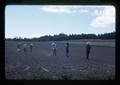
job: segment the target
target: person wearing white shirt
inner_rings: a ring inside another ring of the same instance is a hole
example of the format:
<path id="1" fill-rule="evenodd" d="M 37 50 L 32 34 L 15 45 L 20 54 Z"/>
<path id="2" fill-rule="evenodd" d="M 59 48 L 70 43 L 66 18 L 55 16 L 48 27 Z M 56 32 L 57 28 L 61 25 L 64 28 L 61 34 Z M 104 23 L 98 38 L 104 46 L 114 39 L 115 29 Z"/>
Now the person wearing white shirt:
<path id="1" fill-rule="evenodd" d="M 30 52 L 32 52 L 33 46 L 32 42 L 29 46 L 30 50 Z"/>
<path id="2" fill-rule="evenodd" d="M 51 44 L 53 56 L 56 56 L 56 43 L 55 42 L 51 42 L 53 43 Z"/>

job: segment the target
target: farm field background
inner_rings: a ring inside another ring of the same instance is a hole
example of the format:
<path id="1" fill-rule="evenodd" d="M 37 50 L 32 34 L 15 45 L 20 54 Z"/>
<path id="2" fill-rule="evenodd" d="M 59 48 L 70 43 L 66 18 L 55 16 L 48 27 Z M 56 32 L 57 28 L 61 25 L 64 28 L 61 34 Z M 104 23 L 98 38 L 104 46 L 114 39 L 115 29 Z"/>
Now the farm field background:
<path id="1" fill-rule="evenodd" d="M 28 47 L 27 52 L 23 52 L 23 47 L 22 50 L 19 52 L 17 52 L 17 41 L 5 41 L 5 73 L 6 79 L 19 79 L 32 80 L 36 79 L 43 80 L 105 80 L 114 79 L 115 77 L 115 40 L 102 40 L 96 39 L 98 40 L 93 39 L 87 40 L 89 39 L 86 39 L 82 40 L 73 40 L 69 41 L 70 43 L 70 56 L 68 57 L 65 56 L 65 42 L 67 41 L 56 41 L 57 47 L 57 56 L 52 56 L 51 47 L 51 41 L 42 42 L 44 41 L 38 42 L 26 42 L 22 41 L 21 43 L 25 43 L 30 44 L 28 43 L 33 43 L 34 47 L 33 48 L 33 52 L 30 52 L 29 48 Z M 86 49 L 85 45 L 86 41 L 90 41 L 92 44 L 92 46 L 90 56 L 90 60 L 86 60 Z"/>

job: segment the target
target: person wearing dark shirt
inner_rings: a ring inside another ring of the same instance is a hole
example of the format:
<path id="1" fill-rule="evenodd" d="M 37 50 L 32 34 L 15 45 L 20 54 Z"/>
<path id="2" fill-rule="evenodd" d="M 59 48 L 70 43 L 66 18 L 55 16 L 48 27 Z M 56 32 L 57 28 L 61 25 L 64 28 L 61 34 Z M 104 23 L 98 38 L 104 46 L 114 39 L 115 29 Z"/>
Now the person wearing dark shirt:
<path id="1" fill-rule="evenodd" d="M 86 44 L 86 59 L 89 60 L 89 57 L 91 48 L 91 44 L 92 43 L 88 42 Z"/>
<path id="2" fill-rule="evenodd" d="M 67 42 L 65 46 L 66 50 L 66 56 L 69 57 L 69 42 Z"/>
<path id="3" fill-rule="evenodd" d="M 27 48 L 27 44 L 24 44 L 23 47 L 24 52 L 26 52 L 27 51 L 26 46 Z"/>

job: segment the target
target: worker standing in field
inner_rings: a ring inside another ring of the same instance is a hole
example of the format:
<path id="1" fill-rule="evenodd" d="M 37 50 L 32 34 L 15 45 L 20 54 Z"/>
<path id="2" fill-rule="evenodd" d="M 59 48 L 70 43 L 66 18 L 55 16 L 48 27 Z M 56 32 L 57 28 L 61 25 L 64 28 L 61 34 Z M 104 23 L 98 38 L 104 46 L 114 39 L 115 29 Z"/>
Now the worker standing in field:
<path id="1" fill-rule="evenodd" d="M 86 44 L 86 59 L 89 60 L 89 56 L 91 48 L 91 44 L 92 43 L 88 42 Z"/>
<path id="2" fill-rule="evenodd" d="M 51 42 L 53 43 L 51 44 L 53 56 L 54 56 L 58 55 L 56 53 L 56 43 L 55 42 Z"/>
<path id="3" fill-rule="evenodd" d="M 67 40 L 66 46 L 65 44 L 66 52 L 66 57 L 69 57 L 69 42 Z"/>
<path id="4" fill-rule="evenodd" d="M 24 44 L 23 47 L 24 52 L 28 51 L 27 50 L 27 44 Z"/>
<path id="5" fill-rule="evenodd" d="M 22 49 L 20 49 L 21 43 L 18 43 L 17 46 L 17 50 L 18 52 Z"/>
<path id="6" fill-rule="evenodd" d="M 30 52 L 32 52 L 33 46 L 32 42 L 29 46 L 30 50 Z"/>

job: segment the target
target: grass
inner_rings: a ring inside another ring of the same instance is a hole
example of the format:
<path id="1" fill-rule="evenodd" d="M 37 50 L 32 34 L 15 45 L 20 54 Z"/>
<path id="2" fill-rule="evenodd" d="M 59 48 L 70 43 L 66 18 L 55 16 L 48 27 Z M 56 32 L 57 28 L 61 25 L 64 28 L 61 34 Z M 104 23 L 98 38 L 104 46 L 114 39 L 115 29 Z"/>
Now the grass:
<path id="1" fill-rule="evenodd" d="M 103 39 L 104 40 L 98 39 L 83 39 L 79 40 L 69 40 L 70 44 L 76 44 L 81 45 L 85 45 L 87 41 L 90 41 L 91 42 L 93 46 L 97 46 L 108 47 L 115 47 L 115 40 L 113 39 L 105 39 L 107 40 Z M 33 42 L 36 43 L 45 43 L 43 44 L 47 43 L 51 44 L 52 41 L 43 41 L 39 42 Z M 58 43 L 66 43 L 66 41 L 55 41 Z M 11 40 L 11 42 L 12 42 L 12 41 Z M 24 44 L 24 41 L 23 42 Z M 28 43 L 29 43 L 29 42 L 28 41 Z"/>
<path id="2" fill-rule="evenodd" d="M 39 76 L 31 75 L 31 76 L 23 76 L 23 77 L 18 78 L 19 80 L 113 80 L 114 78 L 111 75 L 102 75 L 100 74 L 100 75 L 91 75 L 91 74 L 83 75 L 83 74 L 76 74 L 76 75 L 72 75 L 72 74 L 62 74 L 61 75 L 59 74 L 56 76 L 56 75 L 51 75 L 52 76 L 45 74 L 44 75 L 39 75 Z M 72 75 L 72 76 L 71 75 Z M 17 79 L 17 78 L 16 78 Z"/>
<path id="3" fill-rule="evenodd" d="M 16 78 L 14 79 L 21 80 L 113 80 L 114 78 L 114 76 L 112 74 L 103 72 L 97 72 L 99 71 L 95 72 L 91 72 L 87 73 L 81 72 L 74 72 L 70 71 L 68 72 L 63 69 L 60 70 L 62 71 L 53 72 L 55 73 L 51 72 L 47 72 L 41 71 L 40 72 L 30 73 L 30 75 L 28 75 L 26 74 Z"/>
<path id="4" fill-rule="evenodd" d="M 99 39 L 95 40 L 97 39 L 93 40 L 94 39 L 90 40 L 85 40 L 87 39 L 83 40 L 74 40 L 68 41 L 71 43 L 69 44 L 74 44 L 85 45 L 87 41 L 90 41 L 91 42 L 93 46 L 97 46 L 108 47 L 115 47 L 115 40 L 97 40 Z M 60 41 L 60 43 L 66 43 L 66 41 Z"/>

